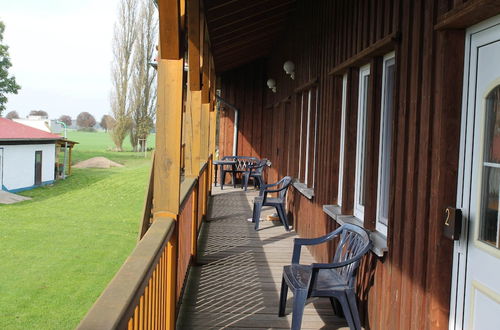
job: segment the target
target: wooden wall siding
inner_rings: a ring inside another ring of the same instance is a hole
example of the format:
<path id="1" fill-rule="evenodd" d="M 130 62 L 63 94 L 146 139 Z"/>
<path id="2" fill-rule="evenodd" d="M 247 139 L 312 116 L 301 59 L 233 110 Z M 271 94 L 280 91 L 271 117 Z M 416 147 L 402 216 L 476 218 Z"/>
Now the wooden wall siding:
<path id="1" fill-rule="evenodd" d="M 269 158 L 273 163 L 273 168 L 267 172 L 271 181 L 287 173 L 297 177 L 299 153 L 296 89 L 316 79 L 319 92 L 318 128 L 314 196 L 310 201 L 295 190 L 291 190 L 288 208 L 295 229 L 301 236 L 312 237 L 325 234 L 337 226 L 322 212 L 322 204 L 337 204 L 342 78 L 327 74 L 334 68 L 377 41 L 394 33 L 401 37 L 394 47 L 396 54 L 395 101 L 391 163 L 391 181 L 388 243 L 389 251 L 383 259 L 372 255 L 364 261 L 358 282 L 365 327 L 376 329 L 444 329 L 448 327 L 452 253 L 452 244 L 442 237 L 442 217 L 446 206 L 455 204 L 456 173 L 458 161 L 464 41 L 463 30 L 438 31 L 434 28 L 441 16 L 463 4 L 463 0 L 422 0 L 414 1 L 392 0 L 324 0 L 310 1 L 297 1 L 296 15 L 289 21 L 286 34 L 275 46 L 269 58 L 248 64 L 222 74 L 222 96 L 241 109 L 238 154 Z M 358 68 L 349 68 L 348 73 L 346 134 L 342 212 L 352 214 L 356 140 L 358 77 Z M 367 198 L 373 203 L 368 207 L 366 227 L 374 228 L 378 157 L 380 85 L 370 85 L 373 109 L 368 114 L 371 153 L 366 175 L 370 177 Z M 220 145 L 221 155 L 232 154 L 233 111 L 222 111 Z M 312 249 L 313 254 L 320 262 L 330 258 L 331 245 Z M 285 74 L 282 63 L 291 59 L 295 64 L 295 81 Z M 372 63 L 372 77 L 381 75 L 380 58 L 366 60 Z M 273 93 L 265 86 L 268 78 L 277 80 L 277 92 Z"/>

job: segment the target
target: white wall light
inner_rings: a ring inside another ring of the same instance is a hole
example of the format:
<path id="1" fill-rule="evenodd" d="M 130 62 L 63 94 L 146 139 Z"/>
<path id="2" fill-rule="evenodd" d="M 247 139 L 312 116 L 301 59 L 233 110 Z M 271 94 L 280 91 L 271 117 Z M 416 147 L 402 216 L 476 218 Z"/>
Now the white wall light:
<path id="1" fill-rule="evenodd" d="M 267 86 L 274 92 L 272 93 L 276 93 L 276 81 L 274 79 L 270 78 L 267 81 Z"/>
<path id="2" fill-rule="evenodd" d="M 293 80 L 295 76 L 295 74 L 294 69 L 295 71 L 295 66 L 293 62 L 289 60 L 284 63 L 283 68 L 286 73 L 286 74 L 290 75 Z"/>

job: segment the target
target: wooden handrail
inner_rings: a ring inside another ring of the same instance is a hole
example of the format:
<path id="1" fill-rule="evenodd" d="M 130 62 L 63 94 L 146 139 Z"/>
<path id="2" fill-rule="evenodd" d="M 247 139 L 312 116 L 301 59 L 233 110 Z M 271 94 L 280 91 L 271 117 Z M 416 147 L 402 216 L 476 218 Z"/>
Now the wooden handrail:
<path id="1" fill-rule="evenodd" d="M 99 329 L 103 330 L 120 329 L 125 328 L 133 314 L 135 309 L 154 270 L 166 246 L 175 229 L 175 221 L 171 218 L 160 218 L 154 222 L 115 276 L 106 289 L 98 299 L 86 316 L 79 324 L 78 329 L 85 330 L 90 330 Z"/>

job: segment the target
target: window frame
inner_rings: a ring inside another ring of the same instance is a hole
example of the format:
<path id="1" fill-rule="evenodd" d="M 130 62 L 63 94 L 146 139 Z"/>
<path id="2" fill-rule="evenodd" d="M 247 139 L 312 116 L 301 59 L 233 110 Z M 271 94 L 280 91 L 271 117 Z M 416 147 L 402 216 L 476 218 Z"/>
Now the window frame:
<path id="1" fill-rule="evenodd" d="M 396 65 L 395 52 L 393 51 L 383 56 L 382 69 L 381 102 L 379 141 L 378 177 L 377 182 L 376 224 L 376 230 L 385 236 L 387 236 L 389 222 L 389 214 L 386 219 L 381 213 L 383 204 L 385 203 L 389 203 L 389 191 L 382 192 L 383 179 L 391 181 L 390 180 L 391 166 L 391 159 L 393 136 L 393 127 L 392 123 L 394 118 L 394 100 L 391 100 L 391 109 L 387 108 L 388 101 L 387 96 L 387 69 L 389 66 L 393 66 L 393 78 L 392 83 L 393 92 L 392 96 L 394 99 L 396 72 Z M 383 178 L 383 170 L 385 165 L 386 166 L 385 175 L 387 175 Z M 381 221 L 385 219 L 386 225 Z"/>
<path id="2" fill-rule="evenodd" d="M 296 92 L 299 99 L 296 103 L 300 108 L 299 112 L 300 114 L 299 146 L 298 169 L 297 178 L 299 182 L 303 184 L 309 189 L 314 189 L 315 183 L 315 174 L 317 145 L 318 129 L 318 124 L 319 90 L 317 85 L 314 84 L 305 89 Z"/>
<path id="3" fill-rule="evenodd" d="M 345 131 L 346 120 L 347 92 L 347 82 L 348 76 L 346 72 L 343 76 L 342 81 L 341 119 L 340 137 L 339 160 L 338 184 L 337 205 L 342 207 L 342 199 L 343 195 L 342 191 L 343 187 L 344 165 L 344 157 Z"/>
<path id="4" fill-rule="evenodd" d="M 364 176 L 366 168 L 366 139 L 367 117 L 367 113 L 370 83 L 371 75 L 370 64 L 367 64 L 359 68 L 358 108 L 357 117 L 357 129 L 356 133 L 357 137 L 356 142 L 356 163 L 354 195 L 354 205 L 353 210 L 354 216 L 363 221 L 364 221 L 364 205 L 359 203 L 359 199 L 366 184 Z M 365 87 L 365 79 L 368 78 L 368 82 Z"/>

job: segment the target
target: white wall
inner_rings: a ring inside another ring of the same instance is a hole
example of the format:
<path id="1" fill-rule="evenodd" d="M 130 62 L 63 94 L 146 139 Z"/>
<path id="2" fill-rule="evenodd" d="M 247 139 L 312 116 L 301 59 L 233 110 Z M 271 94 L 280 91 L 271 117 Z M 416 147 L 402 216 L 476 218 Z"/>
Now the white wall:
<path id="1" fill-rule="evenodd" d="M 1 183 L 8 191 L 20 189 L 29 188 L 34 185 L 35 169 L 35 151 L 42 150 L 42 183 L 50 182 L 54 180 L 55 154 L 55 144 L 20 145 L 0 145 L 0 148 L 3 148 L 3 182 Z"/>

